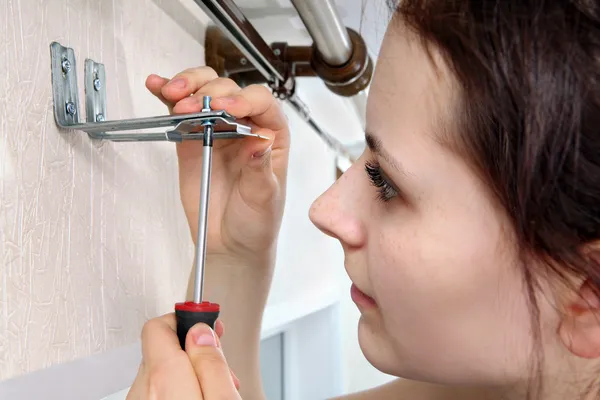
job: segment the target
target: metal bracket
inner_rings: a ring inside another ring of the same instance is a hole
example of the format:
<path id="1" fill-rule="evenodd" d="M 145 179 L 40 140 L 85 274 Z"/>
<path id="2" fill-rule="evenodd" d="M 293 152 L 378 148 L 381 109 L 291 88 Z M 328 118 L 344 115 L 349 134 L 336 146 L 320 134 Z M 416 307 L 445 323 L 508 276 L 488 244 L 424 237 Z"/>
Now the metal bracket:
<path id="1" fill-rule="evenodd" d="M 265 137 L 252 133 L 250 127 L 235 122 L 235 118 L 224 111 L 208 111 L 196 113 L 107 121 L 105 66 L 90 59 L 85 60 L 85 81 L 86 122 L 82 123 L 80 118 L 79 97 L 78 93 L 75 55 L 73 49 L 65 47 L 56 42 L 50 44 L 51 54 L 51 71 L 55 121 L 61 128 L 85 131 L 93 139 L 127 142 L 136 141 L 167 141 L 180 142 L 184 140 L 203 140 L 204 123 L 211 122 L 214 126 L 213 139 L 240 138 L 249 136 L 261 138 Z M 175 127 L 164 132 L 146 132 L 114 133 L 143 129 Z"/>

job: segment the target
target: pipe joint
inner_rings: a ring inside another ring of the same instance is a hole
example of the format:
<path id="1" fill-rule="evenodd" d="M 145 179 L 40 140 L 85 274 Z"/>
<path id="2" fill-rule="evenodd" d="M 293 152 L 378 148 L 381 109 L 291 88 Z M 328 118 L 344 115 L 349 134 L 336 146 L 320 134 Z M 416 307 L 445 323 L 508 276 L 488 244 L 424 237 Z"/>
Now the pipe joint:
<path id="1" fill-rule="evenodd" d="M 312 50 L 311 65 L 315 72 L 324 82 L 331 91 L 341 96 L 348 97 L 354 96 L 369 86 L 373 72 L 373 64 L 368 52 L 364 41 L 360 34 L 349 28 L 347 29 L 352 45 L 352 53 L 349 60 L 344 64 L 337 66 L 333 66 L 326 63 L 315 44 L 313 44 Z"/>

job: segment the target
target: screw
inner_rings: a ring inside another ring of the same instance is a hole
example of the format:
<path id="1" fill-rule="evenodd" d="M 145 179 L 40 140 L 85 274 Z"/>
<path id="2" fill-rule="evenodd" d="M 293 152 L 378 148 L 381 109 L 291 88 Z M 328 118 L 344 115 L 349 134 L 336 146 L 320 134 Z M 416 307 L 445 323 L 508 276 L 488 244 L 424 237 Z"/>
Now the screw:
<path id="1" fill-rule="evenodd" d="M 77 110 L 76 109 L 75 104 L 71 102 L 67 102 L 66 105 L 66 112 L 70 115 L 75 115 Z"/>
<path id="2" fill-rule="evenodd" d="M 210 111 L 210 108 L 211 96 L 204 96 L 203 99 L 203 110 Z"/>
<path id="3" fill-rule="evenodd" d="M 276 56 L 280 56 L 281 55 L 281 51 L 280 49 L 276 49 L 275 48 L 274 53 Z"/>
<path id="4" fill-rule="evenodd" d="M 95 90 L 98 91 L 102 88 L 102 81 L 101 83 L 100 79 L 96 78 L 93 83 L 94 87 Z"/>
<path id="5" fill-rule="evenodd" d="M 241 65 L 246 65 L 248 61 L 247 60 L 246 58 L 241 58 L 240 61 Z"/>
<path id="6" fill-rule="evenodd" d="M 210 112 L 211 110 L 210 104 L 211 100 L 211 96 L 203 96 L 203 105 L 202 112 Z M 214 120 L 205 120 L 200 124 L 203 126 L 211 126 L 214 124 Z"/>
<path id="7" fill-rule="evenodd" d="M 101 113 L 96 115 L 96 122 L 104 122 L 105 120 L 104 116 Z"/>
<path id="8" fill-rule="evenodd" d="M 67 59 L 63 59 L 62 64 L 61 64 L 63 72 L 66 73 L 70 72 L 71 68 L 71 64 L 69 60 Z"/>

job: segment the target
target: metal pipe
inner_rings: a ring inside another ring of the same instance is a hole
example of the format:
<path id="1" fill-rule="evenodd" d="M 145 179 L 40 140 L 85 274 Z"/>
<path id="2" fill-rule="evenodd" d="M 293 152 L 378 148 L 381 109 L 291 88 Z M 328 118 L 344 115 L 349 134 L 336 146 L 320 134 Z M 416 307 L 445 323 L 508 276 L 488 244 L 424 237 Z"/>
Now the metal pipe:
<path id="1" fill-rule="evenodd" d="M 207 232 L 208 210 L 209 198 L 210 194 L 209 185 L 211 177 L 212 155 L 212 145 L 203 145 L 203 160 L 200 201 L 200 211 L 198 217 L 198 223 L 197 242 L 195 258 L 196 265 L 195 265 L 194 302 L 199 304 L 203 298 L 203 286 L 205 271 L 206 248 L 207 242 Z M 206 131 L 205 136 L 212 136 L 212 126 L 206 126 Z"/>
<path id="2" fill-rule="evenodd" d="M 286 78 L 277 57 L 272 50 L 237 6 L 233 0 L 194 0 L 213 21 L 218 26 L 228 35 L 230 39 L 247 58 L 261 73 L 266 78 L 269 83 L 278 80 L 282 81 Z"/>
<path id="3" fill-rule="evenodd" d="M 331 66 L 337 66 L 342 65 L 349 61 L 352 54 L 352 43 L 348 34 L 347 30 L 338 14 L 335 6 L 332 0 L 291 0 L 299 15 L 307 29 L 324 61 Z"/>
<path id="4" fill-rule="evenodd" d="M 203 299 L 204 281 L 206 258 L 207 235 L 208 219 L 208 210 L 210 194 L 210 182 L 212 169 L 213 131 L 213 127 L 212 122 L 205 122 L 204 127 L 203 156 L 202 167 L 200 200 L 198 220 L 198 226 L 195 261 L 194 302 L 197 304 L 201 303 Z M 209 112 L 211 96 L 204 96 L 203 101 L 203 112 Z"/>
<path id="5" fill-rule="evenodd" d="M 351 163 L 355 159 L 348 151 L 343 144 L 334 137 L 323 130 L 320 127 L 311 116 L 308 108 L 297 96 L 293 96 L 287 99 L 288 102 L 297 113 L 305 120 L 329 147 L 337 153 L 338 157 L 348 160 Z"/>
<path id="6" fill-rule="evenodd" d="M 213 21 L 217 25 L 227 34 L 229 38 L 267 80 L 269 82 L 284 81 L 285 74 L 279 61 L 271 49 L 237 6 L 233 0 L 194 0 Z M 319 126 L 311 117 L 307 107 L 296 95 L 286 99 L 286 100 L 333 150 L 341 157 L 352 159 L 339 141 Z M 339 23 L 339 18 L 329 1 L 324 1 L 332 9 L 327 12 L 329 16 L 335 15 Z M 351 50 L 347 59 L 351 56 Z M 348 38 L 348 47 L 350 42 Z"/>

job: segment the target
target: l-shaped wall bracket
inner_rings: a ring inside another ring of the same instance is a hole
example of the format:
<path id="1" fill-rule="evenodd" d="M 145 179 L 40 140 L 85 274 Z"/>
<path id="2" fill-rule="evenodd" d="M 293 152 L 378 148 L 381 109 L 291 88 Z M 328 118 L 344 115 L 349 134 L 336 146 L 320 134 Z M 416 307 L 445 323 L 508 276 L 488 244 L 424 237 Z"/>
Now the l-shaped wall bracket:
<path id="1" fill-rule="evenodd" d="M 211 121 L 215 126 L 213 139 L 238 138 L 249 136 L 260 137 L 250 132 L 252 128 L 235 122 L 235 118 L 224 111 L 213 111 L 196 113 L 107 121 L 106 92 L 106 78 L 104 65 L 89 59 L 85 60 L 84 82 L 85 90 L 86 122 L 81 122 L 80 114 L 75 55 L 73 49 L 65 47 L 56 42 L 50 44 L 52 65 L 51 70 L 55 121 L 61 128 L 85 131 L 93 139 L 116 141 L 167 141 L 180 142 L 184 140 L 203 140 L 204 123 Z M 143 129 L 175 127 L 164 132 L 152 132 L 114 133 Z"/>

